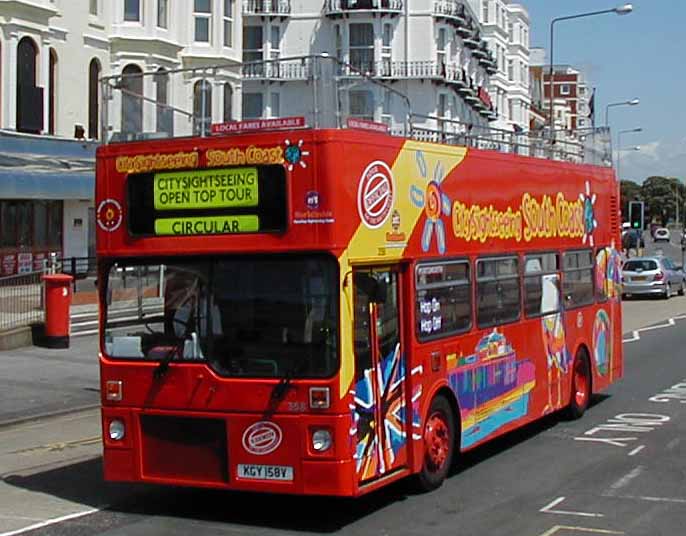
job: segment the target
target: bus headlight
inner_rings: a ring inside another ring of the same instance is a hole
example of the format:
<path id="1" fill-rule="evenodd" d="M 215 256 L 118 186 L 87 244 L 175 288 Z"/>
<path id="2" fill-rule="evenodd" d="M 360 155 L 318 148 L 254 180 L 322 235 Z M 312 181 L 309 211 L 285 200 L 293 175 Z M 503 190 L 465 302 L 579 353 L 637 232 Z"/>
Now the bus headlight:
<path id="1" fill-rule="evenodd" d="M 119 441 L 123 439 L 125 435 L 125 426 L 122 420 L 115 419 L 110 422 L 109 427 L 109 435 L 110 439 L 115 441 Z"/>
<path id="2" fill-rule="evenodd" d="M 332 445 L 332 437 L 330 431 L 325 429 L 315 430 L 312 436 L 312 447 L 314 451 L 319 453 L 324 452 L 329 449 Z"/>

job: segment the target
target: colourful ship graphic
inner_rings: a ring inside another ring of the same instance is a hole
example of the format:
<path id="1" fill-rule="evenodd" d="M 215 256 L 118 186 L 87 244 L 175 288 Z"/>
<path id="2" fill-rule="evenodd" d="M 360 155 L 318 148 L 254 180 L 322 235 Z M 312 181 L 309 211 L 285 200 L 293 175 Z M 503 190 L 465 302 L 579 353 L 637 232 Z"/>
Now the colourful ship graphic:
<path id="1" fill-rule="evenodd" d="M 473 354 L 466 356 L 451 356 L 448 360 L 449 382 L 459 401 L 462 427 L 461 448 L 467 448 L 497 431 L 501 427 L 528 414 L 529 395 L 535 384 L 535 367 L 529 359 L 517 360 L 516 352 L 502 334 L 494 330 L 479 341 Z"/>

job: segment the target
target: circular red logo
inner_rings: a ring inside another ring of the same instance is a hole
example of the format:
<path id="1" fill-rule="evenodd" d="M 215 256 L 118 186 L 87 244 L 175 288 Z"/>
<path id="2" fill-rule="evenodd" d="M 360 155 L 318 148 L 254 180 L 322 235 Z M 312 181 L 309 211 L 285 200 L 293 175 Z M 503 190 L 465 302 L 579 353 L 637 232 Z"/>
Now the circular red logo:
<path id="1" fill-rule="evenodd" d="M 250 453 L 256 455 L 265 455 L 270 453 L 277 449 L 281 442 L 282 438 L 282 432 L 279 426 L 272 422 L 266 421 L 260 421 L 253 424 L 246 429 L 242 438 L 242 443 L 245 450 Z"/>
<path id="2" fill-rule="evenodd" d="M 360 179 L 358 187 L 358 211 L 361 219 L 368 228 L 376 229 L 383 225 L 390 215 L 394 199 L 394 185 L 392 172 L 388 165 L 381 161 L 375 161 L 367 166 Z"/>
<path id="3" fill-rule="evenodd" d="M 97 222 L 101 229 L 108 232 L 114 231 L 121 225 L 123 218 L 123 212 L 120 203 L 113 199 L 106 199 L 101 202 L 97 208 L 96 217 Z"/>

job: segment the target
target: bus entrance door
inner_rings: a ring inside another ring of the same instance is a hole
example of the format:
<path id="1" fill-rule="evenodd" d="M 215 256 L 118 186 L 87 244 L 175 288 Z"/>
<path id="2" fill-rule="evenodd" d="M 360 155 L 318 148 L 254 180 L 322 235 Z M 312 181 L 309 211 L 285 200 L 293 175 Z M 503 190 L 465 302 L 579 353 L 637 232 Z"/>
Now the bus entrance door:
<path id="1" fill-rule="evenodd" d="M 406 409 L 406 366 L 401 335 L 399 300 L 399 276 L 397 271 L 391 268 L 358 269 L 353 272 L 354 294 L 354 344 L 355 358 L 354 417 L 356 433 L 354 449 L 358 482 L 365 483 L 381 477 L 407 464 L 407 452 L 408 422 L 412 413 Z"/>

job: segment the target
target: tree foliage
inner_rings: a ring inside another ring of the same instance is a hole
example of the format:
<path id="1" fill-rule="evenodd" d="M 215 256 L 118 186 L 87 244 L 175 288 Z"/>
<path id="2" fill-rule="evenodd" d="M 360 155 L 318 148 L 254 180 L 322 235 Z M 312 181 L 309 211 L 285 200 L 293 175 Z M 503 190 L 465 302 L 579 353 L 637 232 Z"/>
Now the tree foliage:
<path id="1" fill-rule="evenodd" d="M 676 220 L 677 210 L 677 203 L 678 207 L 679 222 L 683 222 L 686 217 L 686 187 L 682 181 L 674 177 L 650 176 L 640 185 L 632 181 L 624 180 L 620 181 L 621 203 L 624 220 L 628 219 L 628 205 L 631 200 L 642 200 L 645 204 L 645 216 L 646 222 L 654 221 L 665 226 L 668 222 Z"/>

